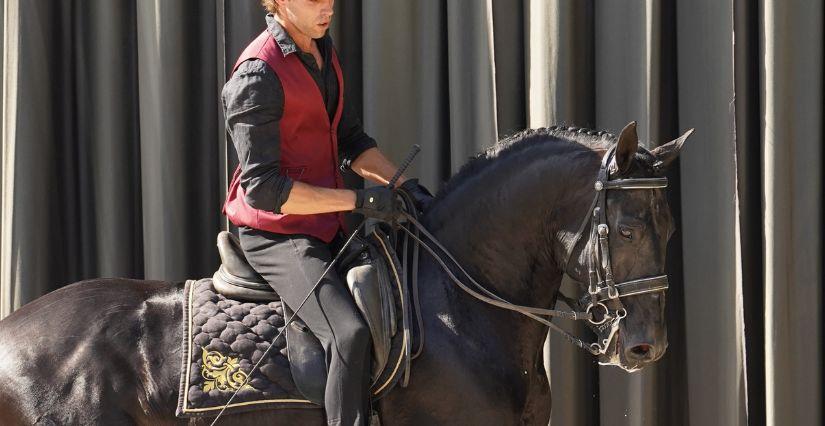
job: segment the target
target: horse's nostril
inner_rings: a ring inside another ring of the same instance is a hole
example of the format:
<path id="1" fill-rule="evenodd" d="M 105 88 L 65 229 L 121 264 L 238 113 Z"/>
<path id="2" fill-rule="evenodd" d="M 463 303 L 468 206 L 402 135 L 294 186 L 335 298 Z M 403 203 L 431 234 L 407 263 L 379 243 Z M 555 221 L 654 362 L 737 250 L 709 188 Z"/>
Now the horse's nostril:
<path id="1" fill-rule="evenodd" d="M 647 344 L 638 344 L 640 345 L 633 346 L 630 351 L 633 356 L 638 359 L 650 358 L 652 346 Z"/>

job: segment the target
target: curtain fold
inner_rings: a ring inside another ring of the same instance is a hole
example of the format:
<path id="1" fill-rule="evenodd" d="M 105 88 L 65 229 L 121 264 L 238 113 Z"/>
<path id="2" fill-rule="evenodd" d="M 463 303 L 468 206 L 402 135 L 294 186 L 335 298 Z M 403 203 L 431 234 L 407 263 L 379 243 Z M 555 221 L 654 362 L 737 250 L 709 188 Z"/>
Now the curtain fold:
<path id="1" fill-rule="evenodd" d="M 822 249 L 823 223 L 822 197 L 823 191 L 823 77 L 823 2 L 778 1 L 764 0 L 760 2 L 760 47 L 761 67 L 760 88 L 762 123 L 762 175 L 764 219 L 765 387 L 765 408 L 767 424 L 817 424 L 822 422 L 823 380 L 823 332 Z"/>
<path id="2" fill-rule="evenodd" d="M 766 424 L 764 397 L 765 388 L 764 353 L 764 337 L 763 268 L 764 262 L 763 225 L 760 130 L 761 122 L 759 88 L 760 70 L 758 3 L 745 0 L 735 0 L 734 5 L 734 18 L 735 50 L 734 58 L 736 126 L 737 216 L 739 251 L 739 262 L 741 274 L 743 303 L 743 318 L 745 326 L 745 352 L 747 395 L 748 424 Z"/>
<path id="3" fill-rule="evenodd" d="M 408 173 L 421 176 L 423 184 L 435 189 L 462 166 L 471 155 L 497 140 L 492 22 L 492 5 L 491 1 L 421 2 L 389 2 L 363 0 L 364 125 L 368 133 L 375 137 L 391 158 L 400 161 L 413 143 L 421 143 L 423 150 Z"/>
<path id="4" fill-rule="evenodd" d="M 64 200 L 58 182 L 59 154 L 49 142 L 73 133 L 73 129 L 65 129 L 66 124 L 72 122 L 73 110 L 65 108 L 67 100 L 72 99 L 71 84 L 63 85 L 72 79 L 71 53 L 60 48 L 70 47 L 70 36 L 65 32 L 65 20 L 72 15 L 68 4 L 52 5 L 42 1 L 25 2 L 9 1 L 3 5 L 6 9 L 4 81 L 3 248 L 3 309 L 6 314 L 44 293 L 70 281 L 72 277 L 65 268 L 68 263 L 78 268 L 77 258 L 54 257 L 52 249 L 59 253 L 65 253 L 65 236 L 58 209 Z"/>
<path id="5" fill-rule="evenodd" d="M 446 47 L 447 51 L 449 104 L 450 156 L 451 172 L 456 172 L 469 158 L 498 140 L 498 128 L 496 112 L 496 95 L 493 29 L 492 0 L 455 0 L 445 2 L 447 6 L 446 26 L 447 32 Z"/>
<path id="6" fill-rule="evenodd" d="M 665 141 L 659 127 L 660 57 L 661 19 L 659 2 L 616 1 L 612 2 L 598 2 L 594 3 L 595 51 L 595 122 L 597 128 L 613 129 L 615 134 L 630 121 L 637 121 L 637 130 L 642 146 L 651 147 Z M 662 412 L 663 416 L 659 417 L 657 376 L 668 373 L 664 361 L 634 374 L 628 374 L 614 367 L 599 367 L 600 424 L 633 425 L 658 424 L 671 417 Z M 668 292 L 666 300 L 668 304 L 677 304 L 673 292 Z M 612 392 L 613 389 L 625 389 L 625 392 Z"/>
<path id="7" fill-rule="evenodd" d="M 526 6 L 524 0 L 500 0 L 492 2 L 492 32 L 494 36 L 493 42 L 496 96 L 496 116 L 498 138 L 504 138 L 526 128 L 527 111 L 526 90 L 526 44 L 528 35 L 524 24 Z"/>
<path id="8" fill-rule="evenodd" d="M 655 366 L 634 374 L 596 365 L 595 359 L 551 334 L 544 351 L 553 393 L 552 425 L 744 424 L 821 424 L 823 391 L 822 231 L 823 2 L 779 1 L 482 0 L 428 1 L 347 0 L 337 2 L 333 33 L 346 77 L 346 97 L 361 111 L 365 128 L 389 157 L 399 163 L 415 142 L 424 148 L 408 172 L 435 191 L 475 153 L 522 128 L 560 124 L 616 131 L 636 119 L 642 144 L 650 149 L 695 126 L 696 130 L 670 174 L 669 202 L 679 228 L 668 249 L 668 354 Z M 220 213 L 228 177 L 238 161 L 224 131 L 220 90 L 242 48 L 266 26 L 259 0 L 172 0 L 84 1 L 6 0 L 0 13 L 3 30 L 0 213 L 0 318 L 46 292 L 81 279 L 109 276 L 174 280 L 211 275 L 218 262 L 213 238 L 228 225 Z M 586 337 L 584 325 L 561 322 L 564 327 Z"/>
<path id="9" fill-rule="evenodd" d="M 527 121 L 532 128 L 561 124 L 593 126 L 595 122 L 593 28 L 593 3 L 587 2 L 529 0 L 526 5 L 525 22 L 528 34 L 526 59 L 528 95 L 527 103 L 528 107 Z M 553 404 L 551 425 L 599 425 L 599 372 L 594 358 L 551 331 L 545 347 L 544 364 L 549 373 Z M 589 336 L 587 327 L 582 322 L 568 322 L 564 326 L 579 336 Z M 577 284 L 565 278 L 562 287 L 566 294 L 575 294 L 580 290 Z"/>
<path id="10" fill-rule="evenodd" d="M 691 424 L 742 424 L 746 423 L 744 377 L 741 334 L 742 326 L 737 307 L 741 285 L 737 278 L 735 227 L 735 177 L 733 87 L 733 27 L 732 4 L 710 0 L 677 4 L 678 98 L 679 128 L 695 127 L 696 131 L 681 156 L 681 191 L 685 292 L 689 416 Z"/>
<path id="11" fill-rule="evenodd" d="M 64 231 L 79 250 L 80 271 L 75 276 L 142 276 L 142 227 L 141 200 L 132 188 L 140 177 L 139 146 L 136 142 L 139 138 L 138 109 L 136 103 L 125 101 L 138 98 L 137 53 L 131 49 L 124 51 L 123 46 L 134 46 L 136 39 L 135 7 L 113 7 L 105 0 L 87 2 L 88 7 L 75 7 L 72 14 L 76 51 L 75 104 L 77 132 L 76 141 L 66 140 L 64 146 L 73 147 L 64 153 L 66 182 L 73 182 L 65 191 L 70 194 L 66 204 L 77 208 L 63 210 L 79 227 L 66 227 Z M 70 200 L 88 200 L 92 202 L 72 202 Z"/>
<path id="12" fill-rule="evenodd" d="M 219 102 L 214 83 L 217 79 L 215 20 L 215 2 L 153 0 L 136 2 L 140 139 L 140 176 L 143 223 L 144 270 L 146 278 L 179 280 L 190 277 L 193 273 L 206 274 L 215 265 L 214 231 L 219 225 L 220 205 L 217 170 L 224 169 L 218 162 L 219 145 L 215 143 L 216 127 L 221 118 L 215 105 Z"/>
<path id="13" fill-rule="evenodd" d="M 365 130 L 378 141 L 379 147 L 395 161 L 400 162 L 414 143 L 421 144 L 422 150 L 408 171 L 408 176 L 419 176 L 427 187 L 435 189 L 451 175 L 450 150 L 450 111 L 447 76 L 449 72 L 446 25 L 447 19 L 446 4 L 438 2 L 415 2 L 363 0 L 362 20 L 363 60 L 363 119 Z"/>
<path id="14" fill-rule="evenodd" d="M 19 25 L 19 6 L 17 0 L 9 0 L 3 3 L 2 14 L 3 39 L 2 46 L 2 85 L 0 89 L 3 100 L 0 121 L 0 134 L 2 138 L 2 150 L 0 150 L 0 216 L 0 318 L 7 316 L 19 305 L 15 303 L 20 286 L 15 286 L 16 261 L 17 257 L 13 245 L 12 233 L 13 217 L 14 157 L 16 142 L 17 98 Z"/>

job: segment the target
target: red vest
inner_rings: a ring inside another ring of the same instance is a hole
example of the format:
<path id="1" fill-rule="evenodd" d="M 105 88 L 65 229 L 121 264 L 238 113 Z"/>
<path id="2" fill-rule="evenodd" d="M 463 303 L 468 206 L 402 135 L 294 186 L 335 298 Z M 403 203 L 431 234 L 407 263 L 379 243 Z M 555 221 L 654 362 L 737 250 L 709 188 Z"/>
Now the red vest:
<path id="1" fill-rule="evenodd" d="M 330 122 L 323 98 L 317 85 L 296 54 L 285 56 L 273 37 L 267 29 L 247 47 L 238 60 L 232 72 L 244 61 L 256 58 L 265 61 L 278 77 L 284 90 L 284 102 L 283 115 L 280 121 L 280 173 L 294 180 L 317 186 L 331 188 L 345 188 L 338 167 L 338 151 L 337 130 L 342 111 L 344 87 L 343 77 L 334 48 L 331 54 L 331 64 L 336 74 L 339 88 L 337 106 L 334 119 Z M 245 202 L 245 192 L 240 183 L 240 167 L 238 167 L 229 186 L 223 212 L 234 225 L 245 225 L 253 228 L 281 234 L 308 234 L 329 243 L 343 224 L 343 212 L 302 215 L 294 214 L 276 214 L 272 212 L 253 208 Z"/>

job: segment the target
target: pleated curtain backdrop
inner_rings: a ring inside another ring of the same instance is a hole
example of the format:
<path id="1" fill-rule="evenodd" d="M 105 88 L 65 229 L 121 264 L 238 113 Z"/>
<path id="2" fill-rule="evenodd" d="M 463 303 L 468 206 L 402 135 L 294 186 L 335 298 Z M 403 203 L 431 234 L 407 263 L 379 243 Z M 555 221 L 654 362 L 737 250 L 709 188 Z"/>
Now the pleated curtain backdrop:
<path id="1" fill-rule="evenodd" d="M 594 359 L 552 335 L 545 348 L 553 395 L 552 425 L 765 424 L 817 425 L 823 423 L 823 206 L 823 3 L 797 0 L 664 1 L 642 0 L 338 0 L 332 31 L 346 75 L 346 95 L 361 110 L 365 128 L 393 160 L 400 161 L 414 142 L 424 147 L 410 171 L 434 191 L 477 151 L 523 128 L 565 124 L 615 131 L 636 119 L 642 144 L 650 148 L 673 139 L 687 128 L 696 128 L 670 178 L 670 203 L 679 228 L 668 249 L 668 353 L 657 365 L 633 374 L 595 364 Z M 170 280 L 209 276 L 218 263 L 213 237 L 228 225 L 219 212 L 229 174 L 238 162 L 223 128 L 219 91 L 241 49 L 265 27 L 258 0 L 136 0 L 116 2 L 100 0 L 5 0 L 2 10 L 2 202 L 0 243 L 0 317 L 40 295 L 74 281 L 103 275 Z M 581 324 L 562 325 L 584 334 Z"/>

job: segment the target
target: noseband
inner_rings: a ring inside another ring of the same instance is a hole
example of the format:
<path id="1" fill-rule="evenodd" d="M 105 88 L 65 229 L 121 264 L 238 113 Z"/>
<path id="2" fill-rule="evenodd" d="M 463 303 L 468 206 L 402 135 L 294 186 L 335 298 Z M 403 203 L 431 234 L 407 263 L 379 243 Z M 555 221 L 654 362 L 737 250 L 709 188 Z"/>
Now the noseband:
<path id="1" fill-rule="evenodd" d="M 596 194 L 587 215 L 582 222 L 577 233 L 564 267 L 566 273 L 573 250 L 581 238 L 588 224 L 591 225 L 590 236 L 584 249 L 587 255 L 588 277 L 589 281 L 586 294 L 577 302 L 571 302 L 565 297 L 565 302 L 573 308 L 585 307 L 584 311 L 590 314 L 587 319 L 598 331 L 600 341 L 587 345 L 587 350 L 596 355 L 604 354 L 615 337 L 621 321 L 627 314 L 620 298 L 662 291 L 668 288 L 668 275 L 658 275 L 617 283 L 614 280 L 609 248 L 609 228 L 606 209 L 606 198 L 608 190 L 636 190 L 666 188 L 668 181 L 666 177 L 644 178 L 610 179 L 610 175 L 617 172 L 618 168 L 614 161 L 616 144 L 604 155 L 594 187 Z M 572 336 L 567 336 L 580 342 L 577 346 L 584 347 L 584 343 Z"/>
<path id="2" fill-rule="evenodd" d="M 570 342 L 594 355 L 604 355 L 617 334 L 620 322 L 627 314 L 620 298 L 662 291 L 668 288 L 667 275 L 652 276 L 618 283 L 614 282 L 609 250 L 609 230 L 606 211 L 606 195 L 608 190 L 635 190 L 665 188 L 668 182 L 667 178 L 644 178 L 610 179 L 611 173 L 617 173 L 618 168 L 613 160 L 617 145 L 613 145 L 603 157 L 595 185 L 596 194 L 587 214 L 580 226 L 565 260 L 564 269 L 566 274 L 573 250 L 581 239 L 588 224 L 592 224 L 590 234 L 586 247 L 589 282 L 586 293 L 578 302 L 559 294 L 567 305 L 579 311 L 558 310 L 524 306 L 511 303 L 490 291 L 473 279 L 448 250 L 410 214 L 405 212 L 403 216 L 446 255 L 449 259 L 471 283 L 466 285 L 457 277 L 435 250 L 406 227 L 401 227 L 415 242 L 429 252 L 456 285 L 467 293 L 488 304 L 520 313 L 545 325 L 558 332 Z M 599 341 L 587 344 L 542 316 L 558 317 L 575 320 L 587 320 L 596 328 Z"/>

